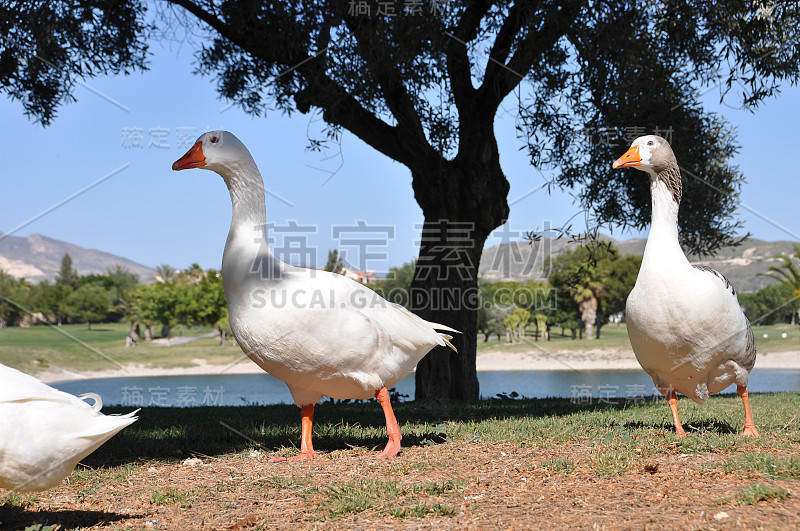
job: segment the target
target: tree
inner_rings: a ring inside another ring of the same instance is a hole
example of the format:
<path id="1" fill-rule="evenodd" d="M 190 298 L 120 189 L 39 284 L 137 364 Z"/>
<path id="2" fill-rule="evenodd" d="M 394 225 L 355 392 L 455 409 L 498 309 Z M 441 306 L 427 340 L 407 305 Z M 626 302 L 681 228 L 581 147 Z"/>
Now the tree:
<path id="1" fill-rule="evenodd" d="M 771 277 L 787 285 L 792 289 L 792 293 L 794 297 L 800 298 L 800 271 L 792 259 L 800 260 L 800 245 L 795 244 L 795 252 L 793 256 L 779 255 L 775 256 L 784 262 L 779 266 L 770 266 L 766 275 Z M 797 314 L 798 318 L 798 324 L 800 324 L 800 304 L 798 304 Z"/>
<path id="2" fill-rule="evenodd" d="M 492 334 L 493 335 L 497 335 L 499 341 L 505 328 L 504 319 L 510 315 L 511 311 L 509 308 L 497 305 L 492 305 L 487 309 L 485 311 L 485 321 L 482 323 L 479 317 L 479 331 L 484 334 L 484 342 L 488 342 Z"/>
<path id="3" fill-rule="evenodd" d="M 738 293 L 739 302 L 752 325 L 769 325 L 781 323 L 797 323 L 797 310 L 795 302 L 799 296 L 794 288 L 786 283 L 776 283 L 765 287 L 755 293 Z"/>
<path id="4" fill-rule="evenodd" d="M 329 272 L 340 273 L 343 267 L 342 259 L 340 257 L 337 249 L 329 250 L 327 262 L 324 269 Z"/>
<path id="5" fill-rule="evenodd" d="M 109 296 L 105 289 L 99 286 L 88 284 L 80 287 L 69 295 L 66 303 L 69 313 L 77 317 L 81 320 L 87 322 L 87 329 L 91 331 L 91 324 L 103 321 L 107 316 L 109 308 Z"/>
<path id="6" fill-rule="evenodd" d="M 512 313 L 503 319 L 503 323 L 506 331 L 507 338 L 509 343 L 514 343 L 514 338 L 517 330 L 519 326 L 519 315 Z"/>
<path id="7" fill-rule="evenodd" d="M 158 278 L 159 276 L 161 282 L 168 283 L 176 280 L 179 275 L 179 271 L 172 266 L 168 264 L 164 263 L 157 266 L 156 269 L 156 274 Z"/>
<path id="8" fill-rule="evenodd" d="M 534 315 L 536 327 L 536 341 L 541 336 L 548 340 L 550 339 L 548 329 L 548 316 L 544 314 L 538 313 Z"/>
<path id="9" fill-rule="evenodd" d="M 602 284 L 587 278 L 576 284 L 572 289 L 573 300 L 578 304 L 578 308 L 581 314 L 581 319 L 584 323 L 585 339 L 590 340 L 594 339 L 593 331 L 597 316 L 597 311 L 599 306 L 598 302 L 602 295 L 603 291 Z"/>
<path id="10" fill-rule="evenodd" d="M 17 279 L 0 269 L 0 327 L 7 326 L 17 326 L 26 313 L 24 308 L 27 306 L 30 295 L 30 284 L 24 279 Z"/>
<path id="11" fill-rule="evenodd" d="M 80 282 L 80 278 L 76 270 L 72 266 L 72 260 L 69 253 L 65 253 L 62 258 L 60 269 L 56 276 L 55 280 L 57 285 L 65 286 L 71 289 L 76 289 Z"/>
<path id="12" fill-rule="evenodd" d="M 520 338 L 524 338 L 526 334 L 526 329 L 531 319 L 531 313 L 527 310 L 519 308 L 514 311 L 512 315 L 516 315 L 518 324 L 517 325 L 518 334 Z"/>
<path id="13" fill-rule="evenodd" d="M 141 316 L 142 322 L 148 330 L 156 323 L 162 324 L 161 337 L 171 338 L 171 328 L 177 324 L 178 300 L 176 282 L 160 282 L 152 284 L 141 284 L 135 289 L 137 303 L 135 311 L 137 315 Z"/>
<path id="14" fill-rule="evenodd" d="M 37 286 L 34 306 L 36 310 L 41 312 L 49 317 L 55 317 L 57 325 L 61 326 L 64 318 L 67 314 L 69 310 L 68 305 L 68 299 L 73 290 L 69 286 L 60 284 L 50 285 L 46 279 Z"/>
<path id="15" fill-rule="evenodd" d="M 641 265 L 642 257 L 628 254 L 621 255 L 617 252 L 607 254 L 607 259 L 597 261 L 598 275 L 602 279 L 603 295 L 600 301 L 599 312 L 601 317 L 597 324 L 597 338 L 599 338 L 601 326 L 606 322 L 609 317 L 615 314 L 624 314 L 628 296 L 635 285 Z"/>
<path id="16" fill-rule="evenodd" d="M 627 298 L 635 283 L 641 263 L 641 256 L 621 255 L 613 244 L 607 241 L 596 241 L 567 251 L 551 260 L 547 260 L 545 265 L 549 281 L 557 291 L 560 305 L 571 297 L 578 306 L 578 320 L 584 323 L 587 339 L 599 338 L 601 328 L 611 315 L 624 312 Z M 572 321 L 568 311 L 559 315 L 559 322 Z"/>
<path id="17" fill-rule="evenodd" d="M 80 277 L 79 283 L 81 286 L 90 284 L 99 286 L 107 291 L 110 302 L 109 312 L 107 317 L 109 320 L 116 321 L 123 318 L 125 301 L 123 301 L 123 294 L 134 289 L 138 283 L 138 275 L 130 272 L 125 268 L 119 265 L 107 268 L 105 274 L 91 274 Z"/>
<path id="18" fill-rule="evenodd" d="M 637 0 L 557 0 L 436 3 L 419 15 L 401 0 L 384 3 L 398 16 L 360 15 L 352 2 L 243 2 L 231 0 L 165 0 L 172 7 L 156 24 L 185 20 L 189 32 L 198 19 L 207 33 L 199 42 L 198 73 L 216 77 L 220 94 L 254 115 L 264 114 L 270 104 L 285 112 L 320 112 L 330 139 L 337 140 L 345 128 L 378 151 L 410 168 L 413 191 L 426 219 L 409 304 L 420 316 L 463 331 L 454 340 L 459 354 L 436 348 L 418 364 L 416 397 L 479 398 L 475 361 L 477 270 L 486 236 L 508 218 L 508 183 L 501 168 L 494 128 L 498 108 L 508 99 L 516 106 L 518 128 L 535 167 L 557 167 L 557 185 L 580 188 L 579 199 L 600 221 L 642 228 L 649 220 L 649 192 L 647 179 L 625 179 L 611 173 L 610 165 L 633 126 L 642 132 L 670 128 L 678 161 L 702 179 L 686 176 L 680 231 L 690 251 L 711 251 L 731 241 L 739 226 L 732 217 L 742 176 L 729 162 L 737 147 L 732 133 L 721 118 L 703 111 L 700 86 L 718 82 L 750 109 L 775 92 L 780 82 L 800 79 L 799 14 L 796 2 L 769 3 L 666 0 L 645 3 Z M 71 96 L 77 78 L 144 68 L 149 30 L 146 5 L 137 0 L 95 0 L 76 10 L 70 2 L 18 2 L 0 7 L 0 34 L 12 36 L 0 42 L 0 89 L 23 103 L 25 111 L 47 123 L 55 108 Z M 40 57 L 57 66 L 51 71 L 30 57 Z M 311 147 L 322 148 L 325 140 L 310 139 Z M 588 134 L 576 140 L 576 129 Z"/>
<path id="19" fill-rule="evenodd" d="M 139 340 L 139 325 L 142 324 L 142 317 L 138 312 L 139 307 L 137 303 L 136 292 L 135 288 L 123 291 L 114 310 L 120 315 L 122 320 L 129 323 L 129 334 L 135 334 L 134 339 Z"/>

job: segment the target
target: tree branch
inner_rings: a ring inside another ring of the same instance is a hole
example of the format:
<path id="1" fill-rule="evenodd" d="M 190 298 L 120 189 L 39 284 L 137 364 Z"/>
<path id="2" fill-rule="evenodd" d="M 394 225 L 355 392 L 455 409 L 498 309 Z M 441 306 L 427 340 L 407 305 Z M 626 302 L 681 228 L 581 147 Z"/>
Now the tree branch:
<path id="1" fill-rule="evenodd" d="M 394 66 L 392 60 L 384 55 L 378 56 L 383 48 L 369 41 L 378 33 L 378 29 L 369 17 L 346 17 L 345 24 L 357 40 L 360 55 L 367 63 L 371 72 L 379 83 L 384 100 L 389 110 L 397 121 L 397 129 L 405 136 L 412 138 L 419 148 L 427 151 L 432 150 L 425 136 L 424 129 L 414 104 L 402 80 L 402 76 Z"/>
<path id="2" fill-rule="evenodd" d="M 326 122 L 343 127 L 353 133 L 370 146 L 389 157 L 411 167 L 419 157 L 419 152 L 409 148 L 408 141 L 397 128 L 389 125 L 366 109 L 342 86 L 325 74 L 319 63 L 315 62 L 315 56 L 309 56 L 305 48 L 282 47 L 280 50 L 266 49 L 247 37 L 247 31 L 239 31 L 190 0 L 166 0 L 181 7 L 208 25 L 221 36 L 227 39 L 247 53 L 267 62 L 280 64 L 290 68 L 302 76 L 308 85 L 295 95 L 295 103 L 300 112 L 306 113 L 312 105 L 323 109 L 323 118 Z"/>
<path id="3" fill-rule="evenodd" d="M 460 22 L 451 36 L 446 51 L 447 72 L 452 90 L 455 104 L 462 114 L 472 106 L 476 92 L 472 84 L 471 67 L 468 54 L 468 43 L 476 38 L 481 21 L 491 7 L 491 2 L 481 0 L 468 3 Z"/>
<path id="4" fill-rule="evenodd" d="M 498 61 L 488 61 L 483 82 L 478 91 L 482 98 L 485 97 L 497 105 L 519 84 L 530 71 L 539 57 L 546 51 L 556 45 L 558 41 L 566 32 L 584 1 L 580 0 L 571 0 L 564 5 L 551 7 L 540 30 L 536 31 L 532 28 L 518 46 L 508 63 L 501 64 L 498 58 L 507 56 L 511 43 L 505 48 L 500 47 L 506 43 L 501 42 L 513 37 L 508 26 L 510 22 L 514 22 L 517 34 L 523 26 L 521 21 L 512 21 L 509 16 L 500 31 L 491 53 L 497 52 L 497 56 L 491 58 Z M 515 11 L 516 3 L 510 10 Z M 524 18 L 524 13 L 518 15 Z"/>

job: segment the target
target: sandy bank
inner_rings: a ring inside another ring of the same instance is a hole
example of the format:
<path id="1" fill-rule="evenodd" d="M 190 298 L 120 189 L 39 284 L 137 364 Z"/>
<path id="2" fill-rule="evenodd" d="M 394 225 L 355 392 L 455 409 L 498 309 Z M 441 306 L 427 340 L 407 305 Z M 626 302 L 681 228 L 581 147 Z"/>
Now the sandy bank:
<path id="1" fill-rule="evenodd" d="M 488 371 L 537 370 L 541 371 L 562 370 L 600 370 L 641 369 L 632 351 L 623 351 L 596 349 L 582 352 L 564 351 L 545 352 L 541 350 L 532 350 L 520 352 L 487 351 L 477 356 L 477 371 Z M 63 368 L 51 367 L 35 376 L 45 382 L 100 378 L 187 375 L 232 374 L 258 374 L 263 371 L 247 358 L 242 356 L 236 363 L 222 364 L 213 364 L 201 359 L 192 360 L 194 365 L 187 367 L 160 368 L 137 364 L 129 364 L 122 367 L 99 371 L 71 371 Z M 759 353 L 755 368 L 770 369 L 800 369 L 800 351 L 787 351 L 774 353 Z"/>

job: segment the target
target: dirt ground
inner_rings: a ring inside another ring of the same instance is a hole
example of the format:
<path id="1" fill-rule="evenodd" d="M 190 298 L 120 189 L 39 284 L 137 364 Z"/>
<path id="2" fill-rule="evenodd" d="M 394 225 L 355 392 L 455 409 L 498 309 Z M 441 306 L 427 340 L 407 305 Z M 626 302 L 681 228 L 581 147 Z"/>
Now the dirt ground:
<path id="1" fill-rule="evenodd" d="M 415 529 L 422 528 L 471 529 L 563 528 L 598 529 L 722 529 L 741 528 L 796 529 L 800 523 L 800 480 L 760 478 L 758 474 L 728 473 L 721 466 L 730 456 L 719 453 L 696 455 L 673 452 L 632 460 L 621 474 L 602 474 L 593 460 L 597 448 L 583 443 L 568 443 L 537 447 L 507 443 L 459 442 L 407 448 L 395 459 L 377 461 L 366 448 L 332 451 L 314 461 L 269 462 L 268 455 L 255 450 L 212 458 L 197 457 L 171 463 L 157 462 L 112 468 L 102 474 L 73 473 L 71 483 L 41 494 L 29 504 L 0 507 L 0 529 L 21 529 L 34 524 L 57 525 L 56 529 L 82 527 L 97 529 Z M 794 496 L 744 506 L 735 500 L 753 482 L 781 487 Z M 572 470 L 558 470 L 559 458 L 575 464 Z"/>

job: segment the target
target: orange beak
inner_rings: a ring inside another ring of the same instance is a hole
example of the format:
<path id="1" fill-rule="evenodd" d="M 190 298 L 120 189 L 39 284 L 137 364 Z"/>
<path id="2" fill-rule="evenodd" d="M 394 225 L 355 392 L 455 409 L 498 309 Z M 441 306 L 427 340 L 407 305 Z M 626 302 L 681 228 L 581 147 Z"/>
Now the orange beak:
<path id="1" fill-rule="evenodd" d="M 206 165 L 205 158 L 202 148 L 202 142 L 198 142 L 193 145 L 185 155 L 172 164 L 172 169 L 176 171 L 180 170 L 200 167 Z"/>
<path id="2" fill-rule="evenodd" d="M 639 145 L 631 147 L 618 159 L 614 162 L 612 167 L 615 169 L 636 166 L 641 165 L 642 161 L 639 152 Z"/>

